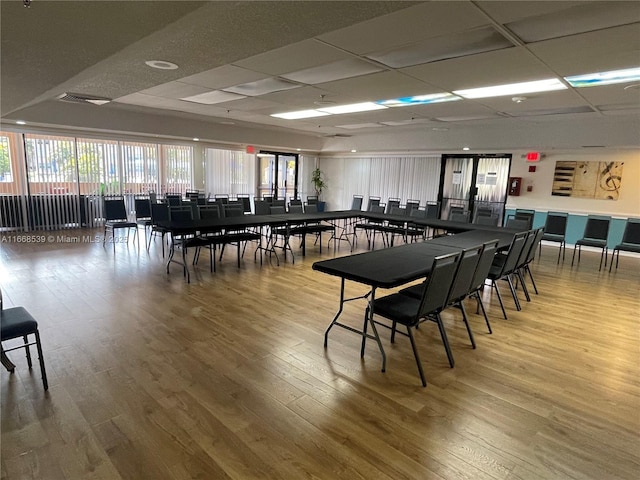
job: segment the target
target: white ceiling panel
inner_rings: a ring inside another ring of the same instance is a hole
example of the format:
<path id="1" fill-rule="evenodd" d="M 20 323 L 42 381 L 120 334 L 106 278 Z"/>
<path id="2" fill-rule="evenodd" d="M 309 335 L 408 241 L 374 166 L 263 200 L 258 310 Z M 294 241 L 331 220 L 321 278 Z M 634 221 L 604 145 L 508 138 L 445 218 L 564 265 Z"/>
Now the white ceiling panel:
<path id="1" fill-rule="evenodd" d="M 478 99 L 474 101 L 497 112 L 503 112 L 517 116 L 518 112 L 522 112 L 530 110 L 558 108 L 566 108 L 589 105 L 576 93 L 572 90 L 557 91 L 519 95 L 515 97 L 511 95 L 507 96 Z M 521 97 L 525 100 L 520 103 L 513 102 L 513 98 Z"/>
<path id="2" fill-rule="evenodd" d="M 233 65 L 226 65 L 217 68 L 211 69 L 201 73 L 182 78 L 180 82 L 193 85 L 197 85 L 214 89 L 219 89 L 227 87 L 246 83 L 268 78 L 269 75 L 249 70 Z"/>
<path id="3" fill-rule="evenodd" d="M 502 24 L 506 24 L 520 20 L 525 18 L 543 16 L 568 9 L 575 6 L 584 5 L 584 1 L 531 0 L 511 1 L 497 0 L 499 1 L 477 1 L 478 6 L 497 22 Z"/>
<path id="4" fill-rule="evenodd" d="M 307 84 L 314 85 L 378 72 L 383 70 L 383 68 L 368 62 L 355 58 L 348 58 L 339 61 L 281 75 L 281 77 L 294 81 Z"/>
<path id="5" fill-rule="evenodd" d="M 467 0 L 452 2 L 429 2 L 412 7 L 384 16 L 319 36 L 322 40 L 356 54 L 365 54 L 414 43 L 425 39 L 459 31 L 463 31 L 488 24 L 487 19 Z"/>
<path id="6" fill-rule="evenodd" d="M 376 101 L 408 96 L 435 93 L 440 93 L 440 89 L 431 86 L 421 81 L 393 71 L 388 71 L 355 78 L 336 81 L 318 85 L 323 89 L 332 93 L 349 95 L 354 97 L 363 101 Z"/>
<path id="7" fill-rule="evenodd" d="M 352 58 L 352 56 L 338 49 L 313 39 L 309 39 L 303 41 L 267 52 L 235 62 L 237 66 L 274 76 L 302 70 L 346 59 Z"/>
<path id="8" fill-rule="evenodd" d="M 196 95 L 208 92 L 211 89 L 201 86 L 188 84 L 177 81 L 174 81 L 158 85 L 154 87 L 140 91 L 139 93 L 161 97 L 179 99 L 184 97 Z"/>
<path id="9" fill-rule="evenodd" d="M 640 66 L 640 23 L 624 26 L 557 39 L 537 43 L 529 45 L 530 51 L 561 76 L 567 76 L 622 69 Z"/>
<path id="10" fill-rule="evenodd" d="M 640 106 L 640 83 L 634 83 L 630 84 L 621 84 L 581 88 L 578 93 L 592 104 L 597 106 L 602 105 L 615 105 Z"/>

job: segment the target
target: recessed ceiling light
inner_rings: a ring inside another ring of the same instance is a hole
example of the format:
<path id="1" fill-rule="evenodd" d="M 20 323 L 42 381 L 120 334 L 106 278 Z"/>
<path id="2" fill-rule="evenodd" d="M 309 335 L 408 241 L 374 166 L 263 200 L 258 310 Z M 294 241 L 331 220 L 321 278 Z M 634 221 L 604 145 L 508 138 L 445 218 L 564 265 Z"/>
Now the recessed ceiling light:
<path id="1" fill-rule="evenodd" d="M 297 148 L 296 151 L 301 151 L 301 149 L 299 148 Z"/>
<path id="2" fill-rule="evenodd" d="M 351 152 L 351 153 L 355 153 L 358 151 L 356 149 L 352 149 Z"/>
<path id="3" fill-rule="evenodd" d="M 521 94 L 541 92 L 567 89 L 568 87 L 559 80 L 555 78 L 542 80 L 509 84 L 470 89 L 453 91 L 454 94 L 461 96 L 467 99 L 472 99 Z"/>
<path id="4" fill-rule="evenodd" d="M 606 85 L 636 81 L 640 80 L 640 68 L 631 68 L 629 69 L 619 70 L 564 77 L 567 82 L 572 86 L 577 88 L 584 87 Z"/>
<path id="5" fill-rule="evenodd" d="M 361 103 L 345 105 L 341 105 L 333 107 L 329 107 L 319 108 L 318 111 L 325 112 L 329 114 L 337 114 L 354 113 L 374 110 L 385 109 L 388 107 L 381 105 L 379 105 L 373 102 L 365 102 Z"/>
<path id="6" fill-rule="evenodd" d="M 521 103 L 528 99 L 526 98 L 528 97 L 520 96 L 516 96 L 512 98 L 512 101 L 516 103 Z"/>
<path id="7" fill-rule="evenodd" d="M 439 93 L 435 94 L 420 95 L 409 97 L 404 97 L 393 99 L 375 101 L 376 104 L 392 107 L 399 107 L 403 106 L 427 104 L 461 100 L 461 97 L 447 93 Z"/>
<path id="8" fill-rule="evenodd" d="M 462 150 L 464 151 L 468 151 L 471 149 L 468 147 L 463 147 Z"/>
<path id="9" fill-rule="evenodd" d="M 434 127 L 430 130 L 440 132 L 444 132 L 449 130 L 449 128 L 443 127 Z"/>
<path id="10" fill-rule="evenodd" d="M 197 142 L 201 139 L 198 138 L 195 138 L 194 136 L 193 141 Z"/>
<path id="11" fill-rule="evenodd" d="M 324 116 L 329 115 L 329 113 L 324 112 L 317 110 L 303 110 L 301 111 L 287 112 L 275 114 L 271 114 L 272 117 L 285 119 L 290 120 L 297 119 L 310 118 Z"/>
<path id="12" fill-rule="evenodd" d="M 225 125 L 235 125 L 235 122 L 231 121 L 221 121 L 218 123 Z"/>
<path id="13" fill-rule="evenodd" d="M 17 119 L 16 124 L 21 125 L 25 125 L 26 123 L 26 122 L 22 120 L 18 120 Z"/>
<path id="14" fill-rule="evenodd" d="M 146 65 L 152 68 L 166 70 L 174 70 L 179 68 L 178 65 L 171 62 L 158 60 L 152 60 L 148 61 L 144 61 Z"/>

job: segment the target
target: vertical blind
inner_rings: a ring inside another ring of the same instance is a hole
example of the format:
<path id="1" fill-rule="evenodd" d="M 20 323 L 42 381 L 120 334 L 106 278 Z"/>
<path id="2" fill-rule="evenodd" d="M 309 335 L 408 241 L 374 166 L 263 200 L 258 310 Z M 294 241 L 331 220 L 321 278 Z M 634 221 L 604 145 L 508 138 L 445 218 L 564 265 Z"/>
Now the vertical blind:
<path id="1" fill-rule="evenodd" d="M 205 149 L 205 186 L 207 193 L 211 196 L 218 194 L 227 194 L 232 195 L 245 194 L 254 195 L 256 188 L 256 170 L 255 155 L 239 151 L 210 148 Z"/>

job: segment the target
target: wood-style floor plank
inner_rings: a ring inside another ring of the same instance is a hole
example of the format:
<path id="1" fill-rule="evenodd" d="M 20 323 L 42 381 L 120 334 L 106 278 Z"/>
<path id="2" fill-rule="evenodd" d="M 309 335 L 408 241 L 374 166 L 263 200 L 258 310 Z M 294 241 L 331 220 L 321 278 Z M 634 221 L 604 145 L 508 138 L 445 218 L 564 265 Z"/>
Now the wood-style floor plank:
<path id="1" fill-rule="evenodd" d="M 472 300 L 466 305 L 478 347 L 472 349 L 458 310 L 448 310 L 442 315 L 457 364 L 450 369 L 436 325 L 425 322 L 415 334 L 429 386 L 422 389 L 408 339 L 401 336 L 390 345 L 388 329 L 380 330 L 388 357 L 384 374 L 376 342 L 368 342 L 364 358 L 360 359 L 360 337 L 335 327 L 325 350 L 322 336 L 338 307 L 339 279 L 311 270 L 312 262 L 334 254 L 310 245 L 306 259 L 297 250 L 295 260 L 254 262 L 251 247 L 238 270 L 234 251 L 227 251 L 215 274 L 208 271 L 208 253 L 203 251 L 200 266 L 191 266 L 192 284 L 187 284 L 176 264 L 167 276 L 158 238 L 148 252 L 131 244 L 106 245 L 88 243 L 0 244 L 0 279 L 6 306 L 23 305 L 39 320 L 51 390 L 44 394 L 37 362 L 30 372 L 20 350 L 9 354 L 17 365 L 16 373 L 0 372 L 2 480 L 45 479 L 343 479 L 630 480 L 640 477 L 640 330 L 639 326 L 640 258 L 624 256 L 617 271 L 598 271 L 598 253 L 584 251 L 580 266 L 556 265 L 557 249 L 546 246 L 532 267 L 540 293 L 526 303 L 519 289 L 523 310 L 518 313 L 505 285 L 501 285 L 509 319 L 504 321 L 495 294 L 486 288 L 483 294 L 494 332 L 490 335 Z M 361 327 L 365 303 L 356 301 L 345 306 L 343 322 Z M 367 287 L 347 282 L 346 296 L 365 294 Z M 349 254 L 345 244 L 335 254 Z"/>

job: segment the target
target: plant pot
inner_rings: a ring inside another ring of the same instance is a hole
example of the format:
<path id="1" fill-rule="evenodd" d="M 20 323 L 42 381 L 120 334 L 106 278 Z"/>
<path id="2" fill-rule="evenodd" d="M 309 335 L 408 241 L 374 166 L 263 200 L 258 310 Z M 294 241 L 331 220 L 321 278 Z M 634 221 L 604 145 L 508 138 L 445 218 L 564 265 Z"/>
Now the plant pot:
<path id="1" fill-rule="evenodd" d="M 326 202 L 322 201 L 318 201 L 317 204 L 317 211 L 320 212 L 324 212 L 326 208 Z"/>

